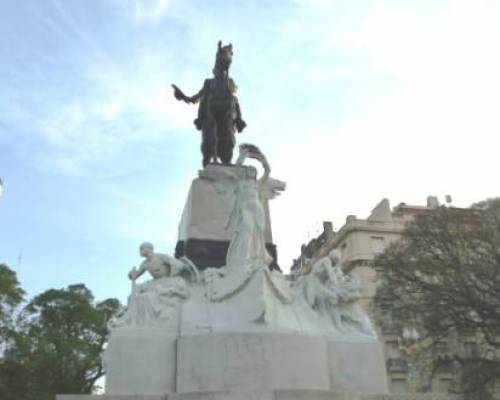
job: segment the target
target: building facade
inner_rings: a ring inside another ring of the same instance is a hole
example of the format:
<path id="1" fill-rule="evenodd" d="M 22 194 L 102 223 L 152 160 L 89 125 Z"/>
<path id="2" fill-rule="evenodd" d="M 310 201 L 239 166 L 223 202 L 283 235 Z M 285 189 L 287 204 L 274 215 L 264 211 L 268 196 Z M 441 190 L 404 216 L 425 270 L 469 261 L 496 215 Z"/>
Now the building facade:
<path id="1" fill-rule="evenodd" d="M 363 292 L 361 300 L 362 305 L 372 316 L 373 321 L 378 322 L 376 328 L 384 346 L 387 371 L 390 382 L 391 391 L 395 393 L 416 392 L 415 375 L 419 366 L 410 364 L 406 358 L 403 344 L 405 337 L 410 337 L 415 333 L 402 326 L 397 316 L 392 314 L 390 309 L 384 310 L 374 310 L 372 302 L 377 286 L 377 270 L 382 267 L 374 264 L 375 257 L 382 252 L 391 243 L 398 240 L 401 236 L 407 223 L 412 220 L 415 216 L 431 212 L 439 206 L 437 198 L 430 196 L 425 206 L 415 206 L 402 203 L 392 209 L 388 200 L 384 199 L 374 208 L 368 218 L 362 219 L 352 215 L 347 216 L 345 224 L 337 231 L 333 231 L 332 222 L 324 222 L 322 233 L 301 248 L 301 255 L 295 260 L 291 269 L 293 273 L 310 266 L 318 259 L 325 256 L 333 249 L 340 250 L 343 270 L 347 273 L 354 272 L 360 279 L 363 285 Z M 429 388 L 434 392 L 446 392 L 453 377 L 445 371 L 434 378 L 433 382 L 429 383 Z"/>

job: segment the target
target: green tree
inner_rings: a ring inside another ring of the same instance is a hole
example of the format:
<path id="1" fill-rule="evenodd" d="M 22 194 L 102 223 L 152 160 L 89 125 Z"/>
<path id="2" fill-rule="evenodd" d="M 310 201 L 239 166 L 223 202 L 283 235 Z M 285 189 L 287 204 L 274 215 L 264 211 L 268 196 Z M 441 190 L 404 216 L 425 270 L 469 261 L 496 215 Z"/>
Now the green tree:
<path id="1" fill-rule="evenodd" d="M 381 269 L 381 282 L 375 298 L 375 308 L 389 311 L 400 318 L 403 327 L 416 328 L 420 337 L 406 348 L 408 356 L 428 367 L 420 369 L 420 390 L 430 389 L 430 383 L 433 377 L 445 368 L 455 372 L 454 391 L 465 393 L 469 398 L 489 399 L 500 381 L 500 199 L 491 199 L 466 209 L 441 207 L 417 218 L 409 224 L 401 239 L 389 247 L 377 258 L 376 263 Z"/>
<path id="2" fill-rule="evenodd" d="M 4 357 L 4 354 L 12 343 L 16 328 L 15 321 L 15 316 L 16 312 L 24 300 L 24 292 L 20 285 L 15 272 L 5 264 L 0 264 L 0 398 L 4 398 L 6 393 L 9 391 L 13 393 L 19 393 L 23 384 L 22 368 L 15 363 L 13 363 Z"/>
<path id="3" fill-rule="evenodd" d="M 0 263 L 0 345 L 5 347 L 5 343 L 8 339 L 9 332 L 14 328 L 14 319 L 15 311 L 23 301 L 25 292 L 20 286 L 16 273 L 5 264 Z"/>
<path id="4" fill-rule="evenodd" d="M 104 373 L 100 356 L 108 337 L 107 321 L 121 309 L 119 301 L 111 298 L 101 302 L 95 302 L 91 292 L 83 285 L 72 285 L 60 290 L 51 289 L 37 296 L 27 304 L 21 314 L 19 325 L 12 344 L 5 352 L 4 370 L 0 372 L 0 398 L 7 400 L 52 400 L 57 393 L 87 394 L 92 392 L 97 381 Z"/>

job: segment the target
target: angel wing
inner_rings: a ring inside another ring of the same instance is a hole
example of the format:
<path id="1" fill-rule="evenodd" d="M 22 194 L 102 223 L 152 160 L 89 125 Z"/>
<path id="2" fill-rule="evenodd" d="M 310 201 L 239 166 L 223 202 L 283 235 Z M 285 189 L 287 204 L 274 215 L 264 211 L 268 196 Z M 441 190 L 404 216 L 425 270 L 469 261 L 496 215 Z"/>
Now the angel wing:
<path id="1" fill-rule="evenodd" d="M 282 193 L 286 188 L 286 183 L 277 179 L 269 178 L 262 184 L 260 190 L 260 194 L 263 199 L 273 199 Z"/>

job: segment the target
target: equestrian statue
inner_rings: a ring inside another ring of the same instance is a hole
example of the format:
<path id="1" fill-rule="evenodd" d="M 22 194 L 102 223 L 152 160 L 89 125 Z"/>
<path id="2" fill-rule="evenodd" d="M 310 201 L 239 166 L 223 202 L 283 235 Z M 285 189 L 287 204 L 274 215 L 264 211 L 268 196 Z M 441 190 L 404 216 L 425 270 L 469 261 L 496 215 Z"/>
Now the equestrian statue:
<path id="1" fill-rule="evenodd" d="M 211 162 L 227 165 L 231 163 L 235 141 L 235 130 L 241 132 L 246 125 L 242 118 L 238 100 L 235 94 L 237 87 L 233 80 L 229 76 L 229 68 L 231 64 L 233 55 L 232 44 L 223 46 L 219 40 L 213 72 L 214 77 L 205 80 L 202 89 L 196 94 L 190 97 L 185 95 L 176 85 L 172 84 L 175 98 L 188 103 L 199 103 L 198 116 L 194 121 L 196 128 L 202 132 L 202 142 L 201 149 L 203 156 L 202 162 L 204 167 Z"/>

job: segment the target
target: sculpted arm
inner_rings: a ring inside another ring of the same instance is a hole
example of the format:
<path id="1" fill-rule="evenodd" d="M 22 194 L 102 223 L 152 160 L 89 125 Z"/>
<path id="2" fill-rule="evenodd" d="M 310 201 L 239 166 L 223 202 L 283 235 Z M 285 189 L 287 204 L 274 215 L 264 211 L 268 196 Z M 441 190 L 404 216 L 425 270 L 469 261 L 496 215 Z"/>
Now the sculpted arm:
<path id="1" fill-rule="evenodd" d="M 144 263 L 143 261 L 137 270 L 136 267 L 133 267 L 131 271 L 129 272 L 128 276 L 130 280 L 134 281 L 147 271 L 146 265 L 146 261 L 144 261 Z"/>
<path id="2" fill-rule="evenodd" d="M 203 97 L 206 91 L 207 81 L 205 81 L 203 86 L 201 90 L 197 93 L 191 97 L 187 96 L 174 84 L 170 85 L 173 87 L 174 91 L 174 95 L 177 100 L 181 100 L 187 103 L 191 103 L 195 104 L 199 101 L 201 97 Z"/>
<path id="3" fill-rule="evenodd" d="M 266 158 L 262 154 L 262 158 L 259 159 L 261 162 L 264 169 L 264 173 L 262 177 L 261 177 L 259 181 L 260 185 L 262 185 L 266 183 L 268 181 L 270 173 L 270 166 Z"/>
<path id="4" fill-rule="evenodd" d="M 184 264 L 179 260 L 173 257 L 166 254 L 161 254 L 160 257 L 162 262 L 166 265 L 170 266 L 170 276 L 174 276 L 178 275 L 186 268 Z"/>
<path id="5" fill-rule="evenodd" d="M 191 281 L 198 281 L 198 272 L 196 267 L 185 255 L 179 259 L 173 257 L 165 254 L 160 255 L 162 261 L 170 271 L 169 277 L 179 276 L 183 276 L 185 279 L 186 277 L 184 273 L 187 272 Z"/>
<path id="6" fill-rule="evenodd" d="M 265 156 L 257 146 L 250 144 L 241 144 L 239 148 L 239 155 L 235 165 L 242 165 L 246 158 L 252 158 L 258 160 L 261 164 L 264 169 L 264 174 L 259 180 L 260 186 L 263 186 L 269 178 L 270 173 L 271 169 L 269 164 Z"/>

